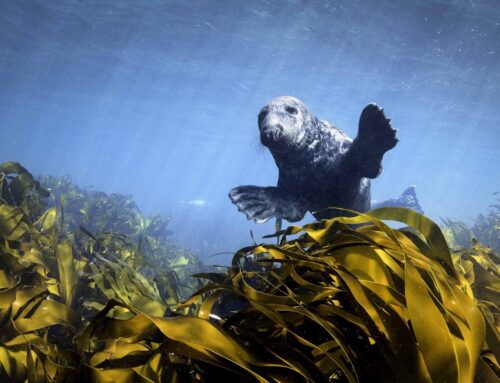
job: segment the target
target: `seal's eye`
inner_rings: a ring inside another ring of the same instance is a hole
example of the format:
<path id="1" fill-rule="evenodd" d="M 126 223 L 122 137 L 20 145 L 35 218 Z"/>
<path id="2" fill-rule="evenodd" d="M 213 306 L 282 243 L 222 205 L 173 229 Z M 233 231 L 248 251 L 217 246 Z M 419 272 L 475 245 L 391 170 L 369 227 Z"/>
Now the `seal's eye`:
<path id="1" fill-rule="evenodd" d="M 290 106 L 286 106 L 285 110 L 286 110 L 287 113 L 296 115 L 298 112 L 298 110 L 294 107 Z"/>

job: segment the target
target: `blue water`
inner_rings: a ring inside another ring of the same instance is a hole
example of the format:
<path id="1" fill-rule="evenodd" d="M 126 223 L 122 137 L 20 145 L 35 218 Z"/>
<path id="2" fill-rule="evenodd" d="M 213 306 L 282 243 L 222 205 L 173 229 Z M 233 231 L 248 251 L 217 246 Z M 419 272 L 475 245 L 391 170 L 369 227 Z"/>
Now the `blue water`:
<path id="1" fill-rule="evenodd" d="M 410 185 L 416 183 L 418 196 L 427 215 L 436 220 L 443 216 L 469 221 L 495 201 L 493 193 L 500 190 L 500 4 L 497 0 L 483 1 L 434 0 L 415 1 L 290 1 L 191 0 L 187 1 L 0 1 L 0 161 L 17 160 L 35 174 L 70 175 L 80 186 L 133 195 L 144 214 L 171 213 L 174 240 L 205 255 L 219 251 L 231 251 L 250 243 L 250 229 L 258 236 L 273 231 L 273 222 L 260 226 L 248 221 L 227 199 L 228 190 L 241 184 L 276 185 L 277 171 L 271 155 L 258 151 L 256 115 L 273 96 L 290 95 L 301 98 L 314 114 L 333 123 L 354 138 L 360 111 L 370 101 L 382 105 L 398 130 L 399 144 L 384 156 L 384 173 L 371 183 L 374 200 L 394 198 Z M 208 262 L 227 262 L 231 257 L 218 256 Z"/>

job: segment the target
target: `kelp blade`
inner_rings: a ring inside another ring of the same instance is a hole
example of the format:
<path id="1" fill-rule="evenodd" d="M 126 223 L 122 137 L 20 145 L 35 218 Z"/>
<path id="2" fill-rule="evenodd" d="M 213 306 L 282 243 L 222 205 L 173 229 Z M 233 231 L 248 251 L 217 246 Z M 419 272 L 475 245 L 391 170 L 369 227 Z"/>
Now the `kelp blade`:
<path id="1" fill-rule="evenodd" d="M 203 272 L 198 275 L 209 280 L 183 304 L 178 280 L 192 260 L 186 253 L 172 258 L 165 278 L 153 273 L 148 264 L 158 256 L 145 257 L 144 246 L 157 252 L 167 246 L 153 238 L 137 245 L 138 233 L 165 231 L 162 222 L 143 219 L 127 198 L 88 194 L 52 179 L 52 191 L 59 185 L 70 191 L 63 200 L 67 207 L 42 209 L 24 194 L 44 190 L 22 166 L 10 163 L 0 167 L 10 178 L 3 178 L 0 221 L 0 381 L 192 382 L 223 381 L 258 382 L 498 382 L 499 322 L 498 299 L 498 255 L 476 243 L 473 248 L 451 253 L 438 226 L 426 217 L 404 209 L 388 208 L 286 228 L 279 235 L 295 236 L 294 240 L 281 239 L 279 245 L 262 244 L 237 251 L 227 273 Z M 95 210 L 115 211 L 121 203 L 129 209 L 117 215 L 125 222 L 129 218 L 136 224 L 127 226 L 129 234 L 98 231 L 108 225 L 104 219 L 94 226 L 87 220 Z M 412 230 L 392 230 L 383 220 L 397 220 L 410 226 Z"/>

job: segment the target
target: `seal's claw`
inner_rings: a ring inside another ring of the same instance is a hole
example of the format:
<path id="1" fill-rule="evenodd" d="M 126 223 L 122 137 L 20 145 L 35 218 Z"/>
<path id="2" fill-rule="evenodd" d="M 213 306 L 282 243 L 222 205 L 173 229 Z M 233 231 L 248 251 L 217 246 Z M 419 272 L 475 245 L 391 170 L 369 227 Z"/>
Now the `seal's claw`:
<path id="1" fill-rule="evenodd" d="M 396 130 L 392 128 L 390 119 L 386 118 L 384 110 L 374 103 L 370 103 L 363 110 L 360 117 L 359 123 L 357 140 L 368 148 L 379 153 L 384 153 L 392 148 L 397 144 L 398 140 L 396 137 Z"/>
<path id="2" fill-rule="evenodd" d="M 382 164 L 383 154 L 397 145 L 398 140 L 396 136 L 397 131 L 391 126 L 391 120 L 386 117 L 384 111 L 377 105 L 373 103 L 366 106 L 361 113 L 359 123 L 358 134 L 346 156 L 346 164 L 350 164 L 349 170 L 363 177 L 372 178 L 376 178 L 382 172 Z"/>
<path id="3" fill-rule="evenodd" d="M 237 206 L 238 210 L 244 213 L 248 219 L 252 219 L 257 223 L 263 223 L 273 217 L 285 219 L 291 222 L 299 221 L 305 214 L 307 210 L 305 203 L 302 199 L 290 195 L 282 191 L 280 191 L 275 187 L 261 187 L 250 185 L 235 187 L 229 193 L 229 197 L 233 203 Z"/>
<path id="4" fill-rule="evenodd" d="M 274 206 L 272 202 L 274 198 L 271 188 L 260 187 L 249 185 L 244 186 L 240 186 L 233 189 L 229 192 L 229 197 L 233 203 L 237 206 L 239 211 L 243 212 L 249 220 L 252 219 L 257 223 L 261 223 L 265 222 L 274 216 L 275 216 Z"/>

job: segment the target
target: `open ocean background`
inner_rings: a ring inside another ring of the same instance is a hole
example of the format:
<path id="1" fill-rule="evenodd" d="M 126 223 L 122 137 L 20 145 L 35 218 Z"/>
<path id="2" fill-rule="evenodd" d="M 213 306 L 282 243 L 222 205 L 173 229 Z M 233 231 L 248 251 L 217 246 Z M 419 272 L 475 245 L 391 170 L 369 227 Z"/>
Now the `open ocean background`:
<path id="1" fill-rule="evenodd" d="M 277 169 L 269 153 L 260 154 L 254 143 L 258 136 L 257 113 L 272 98 L 286 94 L 300 98 L 315 115 L 334 124 L 354 138 L 361 109 L 372 100 L 384 107 L 398 133 L 399 144 L 384 156 L 384 173 L 372 183 L 372 198 L 379 201 L 397 196 L 409 185 L 416 184 L 418 199 L 427 215 L 440 223 L 440 216 L 470 221 L 496 201 L 500 183 L 500 3 L 496 0 L 472 1 L 447 0 L 399 1 L 213 0 L 167 1 L 37 1 L 1 0 L 0 5 L 0 161 L 18 161 L 35 175 L 69 175 L 78 185 L 112 193 L 132 194 L 144 214 L 171 214 L 172 240 L 200 253 L 206 263 L 228 263 L 231 255 L 207 256 L 220 251 L 232 251 L 251 243 L 250 229 L 258 242 L 259 236 L 273 232 L 274 221 L 260 226 L 246 220 L 226 196 L 230 188 L 243 184 L 269 186 L 277 184 Z"/>

